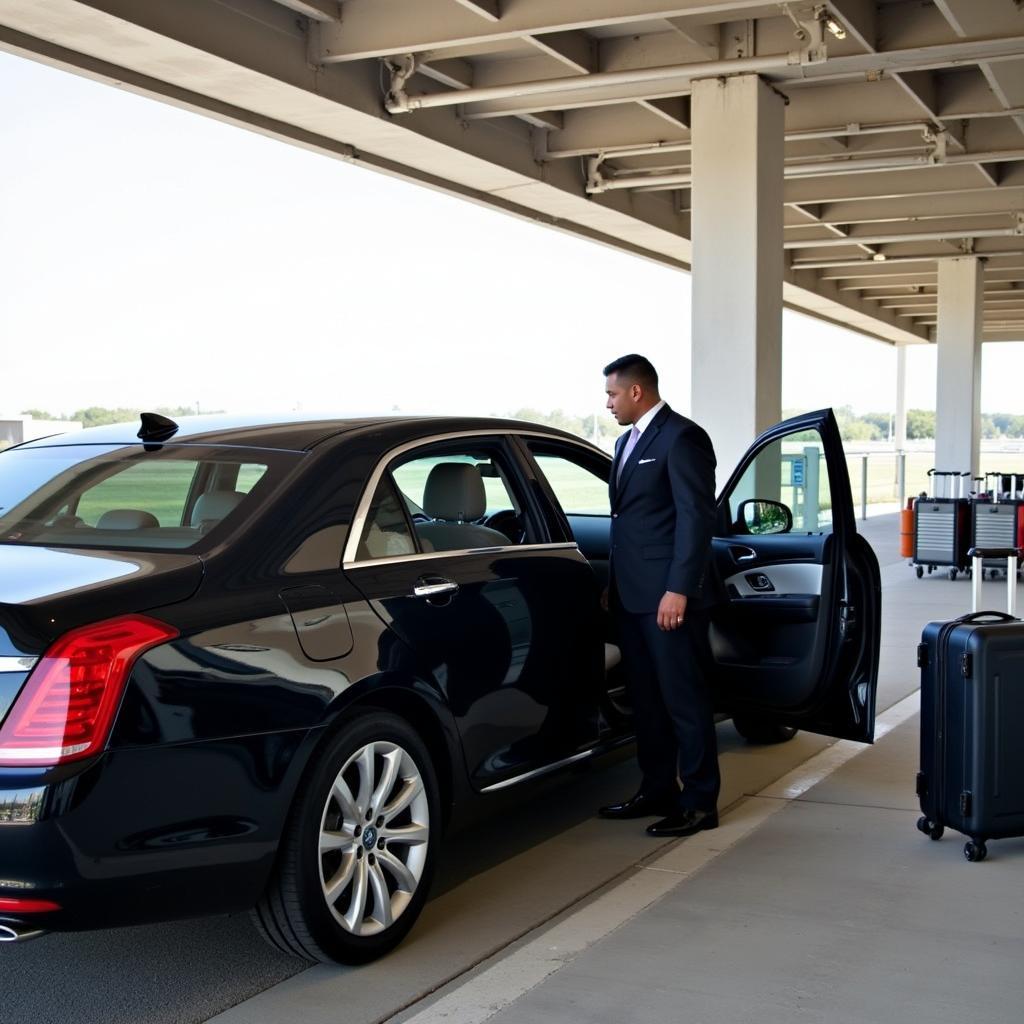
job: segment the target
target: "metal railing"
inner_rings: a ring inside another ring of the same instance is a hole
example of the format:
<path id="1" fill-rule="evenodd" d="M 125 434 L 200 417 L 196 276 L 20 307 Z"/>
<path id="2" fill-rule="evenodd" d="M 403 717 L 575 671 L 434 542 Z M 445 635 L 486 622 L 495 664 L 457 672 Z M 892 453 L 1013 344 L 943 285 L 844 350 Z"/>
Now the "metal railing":
<path id="1" fill-rule="evenodd" d="M 911 449 L 900 451 L 890 450 L 846 451 L 846 459 L 858 514 L 861 519 L 867 518 L 870 511 L 880 515 L 885 511 L 897 511 L 905 506 L 908 497 L 932 492 L 927 470 L 935 468 L 935 449 Z M 1024 475 L 1024 453 L 1018 445 L 983 448 L 980 459 L 980 473 L 995 472 Z"/>

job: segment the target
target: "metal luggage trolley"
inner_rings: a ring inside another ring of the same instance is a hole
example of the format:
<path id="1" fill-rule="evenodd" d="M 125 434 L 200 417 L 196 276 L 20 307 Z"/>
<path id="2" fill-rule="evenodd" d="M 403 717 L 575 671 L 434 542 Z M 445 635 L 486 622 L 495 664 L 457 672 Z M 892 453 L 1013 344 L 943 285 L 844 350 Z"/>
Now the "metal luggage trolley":
<path id="1" fill-rule="evenodd" d="M 967 555 L 970 535 L 970 501 L 965 495 L 970 476 L 970 472 L 942 471 L 932 469 L 927 472 L 935 492 L 944 492 L 931 497 L 922 494 L 914 503 L 914 554 L 911 565 L 915 567 L 917 577 L 921 579 L 926 569 L 929 574 L 939 567 L 948 567 L 949 580 L 955 580 L 959 573 L 969 570 Z"/>
<path id="2" fill-rule="evenodd" d="M 985 490 L 975 497 L 972 503 L 972 525 L 971 546 L 981 549 L 1007 549 L 1020 546 L 1021 534 L 1024 527 L 1024 498 L 1019 491 L 1019 482 L 1024 485 L 1024 478 L 998 472 L 989 472 L 984 477 Z M 982 563 L 982 575 L 986 572 L 994 579 L 999 572 L 1006 572 L 1006 560 L 987 558 Z M 1018 564 L 1017 579 L 1021 578 L 1021 569 Z"/>

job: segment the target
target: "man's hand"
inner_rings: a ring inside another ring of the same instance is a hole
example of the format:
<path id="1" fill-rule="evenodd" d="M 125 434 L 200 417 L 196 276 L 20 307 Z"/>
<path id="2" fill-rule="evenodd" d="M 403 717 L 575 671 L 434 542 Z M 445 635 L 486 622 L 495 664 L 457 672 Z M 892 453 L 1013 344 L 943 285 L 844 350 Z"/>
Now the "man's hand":
<path id="1" fill-rule="evenodd" d="M 657 614 L 657 623 L 659 628 L 665 631 L 669 631 L 679 628 L 684 622 L 687 605 L 687 596 L 673 592 L 666 592 L 660 602 Z"/>

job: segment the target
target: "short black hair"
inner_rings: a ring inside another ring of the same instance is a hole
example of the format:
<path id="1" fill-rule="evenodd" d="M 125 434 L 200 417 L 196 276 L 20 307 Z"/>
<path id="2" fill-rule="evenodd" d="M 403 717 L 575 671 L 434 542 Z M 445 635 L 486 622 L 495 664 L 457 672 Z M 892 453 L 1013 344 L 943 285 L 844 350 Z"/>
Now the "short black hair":
<path id="1" fill-rule="evenodd" d="M 623 356 L 610 363 L 604 368 L 603 372 L 606 377 L 614 373 L 619 377 L 656 391 L 658 390 L 658 374 L 652 363 L 645 357 L 634 352 Z"/>

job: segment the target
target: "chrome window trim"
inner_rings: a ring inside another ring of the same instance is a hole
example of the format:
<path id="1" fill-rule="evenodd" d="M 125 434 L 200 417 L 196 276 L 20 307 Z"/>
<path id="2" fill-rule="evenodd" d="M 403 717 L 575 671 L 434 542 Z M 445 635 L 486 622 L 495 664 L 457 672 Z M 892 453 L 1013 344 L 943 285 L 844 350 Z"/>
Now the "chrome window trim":
<path id="1" fill-rule="evenodd" d="M 550 551 L 562 549 L 578 550 L 578 545 L 574 542 L 552 542 L 547 543 L 524 545 L 513 545 L 467 549 L 454 549 L 384 557 L 343 563 L 343 569 L 347 570 L 417 561 L 424 561 L 442 558 L 514 553 L 526 551 Z"/>
<path id="2" fill-rule="evenodd" d="M 27 672 L 31 671 L 39 659 L 33 656 L 5 656 L 0 658 L 0 673 Z"/>
<path id="3" fill-rule="evenodd" d="M 485 552 L 498 552 L 577 547 L 576 543 L 554 542 L 540 544 L 435 552 L 426 552 L 373 559 L 357 559 L 358 546 L 366 525 L 370 506 L 381 479 L 390 463 L 407 452 L 436 443 L 465 438 L 483 438 L 534 437 L 571 444 L 588 451 L 608 454 L 587 443 L 540 431 L 501 428 L 492 430 L 479 430 L 459 431 L 432 435 L 399 445 L 385 453 L 377 463 L 358 502 L 342 558 L 342 569 L 407 561 Z"/>

